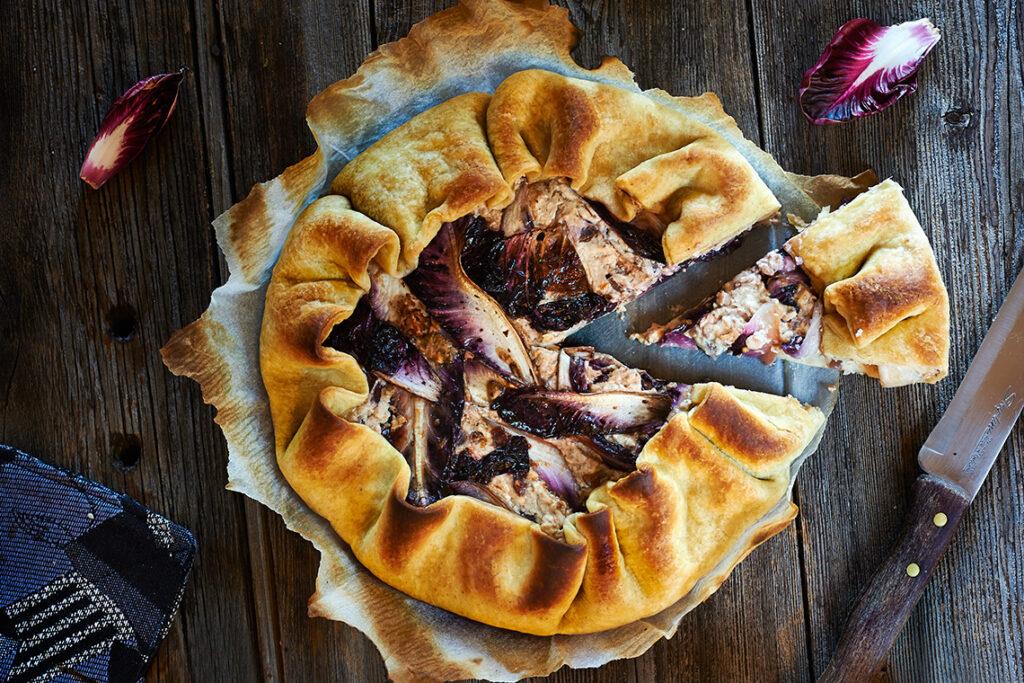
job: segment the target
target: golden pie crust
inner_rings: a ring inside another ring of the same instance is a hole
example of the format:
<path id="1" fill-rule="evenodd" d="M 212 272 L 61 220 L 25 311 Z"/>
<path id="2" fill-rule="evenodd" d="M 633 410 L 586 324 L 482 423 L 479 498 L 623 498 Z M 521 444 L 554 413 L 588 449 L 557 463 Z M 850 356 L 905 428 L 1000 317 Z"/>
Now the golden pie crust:
<path id="1" fill-rule="evenodd" d="M 290 485 L 311 508 L 329 522 L 363 565 L 379 578 L 409 595 L 481 622 L 530 634 L 587 633 L 616 627 L 660 611 L 685 595 L 789 492 L 790 468 L 823 423 L 822 412 L 789 398 L 744 391 L 712 383 L 694 386 L 692 408 L 673 417 L 644 447 L 633 473 L 595 489 L 586 500 L 586 512 L 571 514 L 563 529 L 565 542 L 554 539 L 529 520 L 467 496 L 450 496 L 423 508 L 405 502 L 411 473 L 404 457 L 376 432 L 342 417 L 369 395 L 365 374 L 351 356 L 323 345 L 334 326 L 346 318 L 369 287 L 370 265 L 398 278 L 409 273 L 442 224 L 483 208 L 507 205 L 515 182 L 565 176 L 580 195 L 603 203 L 623 221 L 644 212 L 665 228 L 661 239 L 670 261 L 682 261 L 716 247 L 778 209 L 778 203 L 746 161 L 713 130 L 637 93 L 535 70 L 513 74 L 492 96 L 480 93 L 461 95 L 417 116 L 380 139 L 340 171 L 329 194 L 302 212 L 285 242 L 268 287 L 260 344 L 261 370 L 270 403 L 278 462 Z M 750 539 L 751 548 L 769 534 Z"/>
<path id="2" fill-rule="evenodd" d="M 811 279 L 814 290 L 822 294 L 824 309 L 821 351 L 828 359 L 842 362 L 846 368 L 877 377 L 883 386 L 897 386 L 917 382 L 935 383 L 947 375 L 950 338 L 949 299 L 931 247 L 899 184 L 887 179 L 834 212 L 824 214 L 785 245 Z"/>

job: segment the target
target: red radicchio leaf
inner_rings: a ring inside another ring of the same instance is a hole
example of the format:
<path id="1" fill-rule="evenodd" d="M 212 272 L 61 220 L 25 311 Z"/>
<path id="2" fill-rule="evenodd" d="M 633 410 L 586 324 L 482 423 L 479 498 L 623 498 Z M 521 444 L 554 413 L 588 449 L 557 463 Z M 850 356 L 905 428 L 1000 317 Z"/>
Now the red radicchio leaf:
<path id="1" fill-rule="evenodd" d="M 859 18 L 848 22 L 837 31 L 818 62 L 804 75 L 799 92 L 799 103 L 804 114 L 814 124 L 835 123 L 875 113 L 886 108 L 902 96 L 917 91 L 916 73 L 921 62 L 940 38 L 940 33 L 927 18 L 887 27 L 883 27 L 868 19 Z"/>
<path id="2" fill-rule="evenodd" d="M 178 72 L 151 76 L 138 82 L 116 100 L 102 121 L 99 132 L 91 144 L 80 172 L 80 178 L 96 190 L 140 154 L 145 145 L 166 123 L 175 108 L 179 86 L 183 77 L 183 70 Z"/>

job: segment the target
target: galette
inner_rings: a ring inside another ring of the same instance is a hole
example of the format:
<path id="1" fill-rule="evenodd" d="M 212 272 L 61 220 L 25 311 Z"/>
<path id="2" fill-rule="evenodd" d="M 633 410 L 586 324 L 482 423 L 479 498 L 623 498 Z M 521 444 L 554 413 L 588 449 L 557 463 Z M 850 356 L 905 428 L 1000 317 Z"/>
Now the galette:
<path id="1" fill-rule="evenodd" d="M 681 598 L 739 543 L 752 547 L 768 537 L 745 532 L 788 497 L 792 466 L 824 424 L 822 412 L 797 400 L 704 381 L 692 384 L 667 381 L 594 349 L 565 341 L 580 327 L 629 303 L 694 261 L 710 257 L 758 223 L 778 219 L 780 204 L 743 156 L 713 129 L 639 93 L 537 70 L 514 73 L 492 93 L 462 94 L 422 113 L 385 135 L 344 167 L 326 195 L 302 212 L 283 246 L 267 291 L 260 347 L 261 371 L 270 402 L 279 466 L 295 492 L 329 523 L 371 573 L 408 595 L 486 624 L 538 635 L 597 632 L 653 615 Z M 647 335 L 655 343 L 686 336 L 686 345 L 716 353 L 745 344 L 774 353 L 872 372 L 888 384 L 937 379 L 948 351 L 948 303 L 926 240 L 894 184 L 885 183 L 817 222 L 757 265 L 748 295 L 742 283 L 725 285 L 766 321 L 756 337 L 738 317 L 729 334 L 697 331 L 703 318 L 692 315 Z M 919 289 L 901 288 L 903 299 L 891 302 L 890 274 L 912 272 L 924 268 Z M 901 356 L 895 338 L 920 340 L 933 334 L 934 356 Z"/>
<path id="2" fill-rule="evenodd" d="M 849 373 L 868 374 L 889 387 L 921 382 L 935 383 L 948 373 L 949 329 L 949 300 L 930 245 L 898 184 L 887 179 L 833 212 L 826 211 L 794 237 L 725 284 L 719 292 L 691 310 L 664 324 L 654 325 L 634 338 L 647 343 L 698 349 L 712 356 L 728 353 L 757 357 L 769 364 L 778 356 L 810 365 L 827 365 Z"/>

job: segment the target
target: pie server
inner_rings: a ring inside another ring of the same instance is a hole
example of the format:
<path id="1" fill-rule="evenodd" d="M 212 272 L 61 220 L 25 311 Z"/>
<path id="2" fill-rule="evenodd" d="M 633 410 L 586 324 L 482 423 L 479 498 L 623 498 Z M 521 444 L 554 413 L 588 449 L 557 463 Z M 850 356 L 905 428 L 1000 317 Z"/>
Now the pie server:
<path id="1" fill-rule="evenodd" d="M 871 680 L 881 667 L 890 648 L 914 608 L 964 512 L 977 493 L 1024 405 L 1024 274 L 1019 275 L 949 406 L 923 445 L 917 458 L 924 473 L 914 483 L 914 500 L 906 517 L 903 535 L 856 602 L 831 661 L 820 680 L 829 683 Z"/>

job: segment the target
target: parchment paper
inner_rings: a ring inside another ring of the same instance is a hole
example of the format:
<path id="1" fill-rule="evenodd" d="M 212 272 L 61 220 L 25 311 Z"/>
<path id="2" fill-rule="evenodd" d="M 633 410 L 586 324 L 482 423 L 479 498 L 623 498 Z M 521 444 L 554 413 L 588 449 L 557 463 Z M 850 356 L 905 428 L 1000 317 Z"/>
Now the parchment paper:
<path id="1" fill-rule="evenodd" d="M 631 73 L 619 60 L 607 58 L 597 70 L 582 69 L 569 56 L 578 36 L 565 11 L 538 0 L 515 4 L 494 0 L 464 0 L 463 4 L 430 17 L 413 28 L 408 37 L 374 51 L 355 75 L 330 86 L 311 101 L 306 118 L 319 146 L 316 152 L 272 180 L 254 187 L 249 196 L 215 219 L 216 236 L 230 266 L 230 280 L 212 293 L 210 306 L 200 319 L 174 334 L 161 353 L 171 371 L 199 381 L 206 401 L 214 405 L 228 444 L 228 486 L 279 512 L 289 527 L 311 541 L 322 555 L 315 592 L 309 602 L 309 614 L 344 621 L 365 633 L 378 646 L 390 676 L 396 680 L 447 680 L 475 677 L 507 681 L 548 673 L 562 666 L 595 667 L 614 659 L 639 656 L 660 638 L 672 636 L 682 616 L 715 591 L 748 549 L 775 533 L 791 520 L 796 511 L 787 495 L 739 541 L 733 551 L 680 601 L 657 615 L 620 628 L 592 635 L 536 637 L 485 626 L 415 600 L 385 585 L 361 566 L 326 522 L 311 512 L 288 485 L 277 468 L 268 405 L 259 370 L 259 333 L 267 282 L 283 241 L 296 216 L 323 192 L 343 165 L 376 139 L 414 115 L 459 93 L 492 90 L 509 74 L 527 68 L 541 68 L 639 91 Z M 790 234 L 784 225 L 749 234 L 735 252 L 716 261 L 694 265 L 627 309 L 624 316 L 609 315 L 576 334 L 576 338 L 668 379 L 692 381 L 710 377 L 745 388 L 793 394 L 829 413 L 834 405 L 837 373 L 781 363 L 767 368 L 754 359 L 727 357 L 713 362 L 697 353 L 647 347 L 628 341 L 623 330 L 670 317 L 675 310 L 695 303 Z M 647 91 L 647 95 L 713 126 L 744 154 L 783 204 L 783 212 L 811 220 L 819 207 L 802 189 L 808 180 L 789 176 L 766 154 L 744 138 L 731 118 L 722 116 L 713 98 L 674 98 L 661 91 Z M 821 438 L 820 432 L 793 468 L 793 475 Z M 835 186 L 826 180 L 816 191 Z"/>

